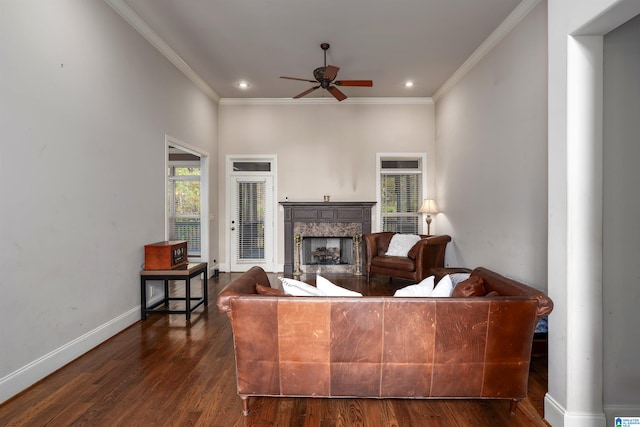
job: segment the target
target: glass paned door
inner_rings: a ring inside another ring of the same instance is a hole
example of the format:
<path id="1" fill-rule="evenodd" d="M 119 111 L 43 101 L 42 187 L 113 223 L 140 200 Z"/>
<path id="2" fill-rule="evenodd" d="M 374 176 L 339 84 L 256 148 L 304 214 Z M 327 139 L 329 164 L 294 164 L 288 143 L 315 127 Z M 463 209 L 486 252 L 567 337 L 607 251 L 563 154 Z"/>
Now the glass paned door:
<path id="1" fill-rule="evenodd" d="M 271 268 L 272 259 L 273 219 L 272 177 L 249 177 L 233 176 L 232 215 L 230 227 L 232 247 L 232 271 L 245 271 L 253 265 L 260 265 L 267 269 Z"/>

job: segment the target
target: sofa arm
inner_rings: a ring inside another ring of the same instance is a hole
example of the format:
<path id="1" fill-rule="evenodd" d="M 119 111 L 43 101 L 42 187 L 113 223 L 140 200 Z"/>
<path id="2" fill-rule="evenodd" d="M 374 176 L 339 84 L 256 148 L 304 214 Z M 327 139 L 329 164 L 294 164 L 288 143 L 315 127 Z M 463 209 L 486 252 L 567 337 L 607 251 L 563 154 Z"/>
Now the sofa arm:
<path id="1" fill-rule="evenodd" d="M 501 275 L 497 273 L 482 267 L 477 267 L 470 273 L 483 278 L 487 292 L 496 290 L 499 295 L 520 296 L 524 296 L 537 299 L 538 301 L 537 315 L 539 318 L 549 314 L 553 309 L 553 301 L 544 293 L 532 287 Z"/>
<path id="2" fill-rule="evenodd" d="M 229 300 L 231 297 L 235 296 L 251 294 L 256 294 L 256 283 L 270 288 L 270 283 L 267 275 L 263 269 L 259 266 L 255 266 L 228 284 L 219 294 L 216 303 L 219 312 L 224 312 L 228 313 L 231 310 Z"/>

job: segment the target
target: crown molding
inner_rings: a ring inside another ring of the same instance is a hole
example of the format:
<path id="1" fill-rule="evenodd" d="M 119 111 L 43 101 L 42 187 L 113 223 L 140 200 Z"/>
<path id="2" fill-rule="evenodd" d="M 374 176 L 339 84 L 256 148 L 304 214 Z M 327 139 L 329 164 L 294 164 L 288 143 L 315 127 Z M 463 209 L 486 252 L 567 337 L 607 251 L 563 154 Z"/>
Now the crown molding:
<path id="1" fill-rule="evenodd" d="M 308 98 L 304 99 L 282 98 L 220 98 L 220 105 L 298 105 L 302 104 L 311 105 L 346 105 L 350 104 L 383 105 L 428 105 L 434 103 L 432 97 L 371 97 L 349 98 L 343 101 L 339 102 L 332 98 Z"/>
<path id="2" fill-rule="evenodd" d="M 498 44 L 523 18 L 527 16 L 530 12 L 541 0 L 523 0 L 474 52 L 471 55 L 445 82 L 434 94 L 432 98 L 436 102 L 447 92 L 454 86 Z"/>
<path id="3" fill-rule="evenodd" d="M 192 68 L 165 42 L 153 31 L 149 25 L 126 4 L 124 0 L 104 0 L 110 6 L 128 23 L 144 37 L 148 41 L 201 90 L 209 97 L 216 102 L 220 102 L 220 97 Z"/>

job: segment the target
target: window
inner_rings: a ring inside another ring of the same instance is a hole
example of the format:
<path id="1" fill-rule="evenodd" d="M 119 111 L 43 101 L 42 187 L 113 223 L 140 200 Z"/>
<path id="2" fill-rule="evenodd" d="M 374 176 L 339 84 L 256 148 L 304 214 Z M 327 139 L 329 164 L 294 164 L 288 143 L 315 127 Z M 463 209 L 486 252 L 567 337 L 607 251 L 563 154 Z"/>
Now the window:
<path id="1" fill-rule="evenodd" d="M 391 154 L 385 155 L 378 154 L 378 186 L 379 190 L 378 199 L 380 230 L 385 231 L 391 231 L 409 234 L 420 234 L 420 216 L 417 212 L 420 207 L 424 192 L 425 182 L 425 174 L 424 169 L 427 157 L 423 154 L 407 155 L 395 155 Z"/>
<path id="2" fill-rule="evenodd" d="M 188 257 L 198 257 L 201 253 L 200 194 L 200 162 L 174 162 L 170 161 L 168 171 L 168 234 L 170 240 L 186 240 L 188 245 Z"/>

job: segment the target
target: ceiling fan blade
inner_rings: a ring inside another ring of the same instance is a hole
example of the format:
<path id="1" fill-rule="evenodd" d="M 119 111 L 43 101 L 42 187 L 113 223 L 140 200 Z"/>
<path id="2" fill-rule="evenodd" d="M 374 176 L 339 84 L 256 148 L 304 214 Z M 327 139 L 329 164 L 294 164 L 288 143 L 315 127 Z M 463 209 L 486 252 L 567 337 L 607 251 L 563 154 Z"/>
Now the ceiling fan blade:
<path id="1" fill-rule="evenodd" d="M 336 77 L 339 70 L 339 67 L 331 65 L 328 65 L 325 70 L 324 73 L 324 78 L 330 81 L 332 80 Z"/>
<path id="2" fill-rule="evenodd" d="M 347 98 L 347 96 L 343 93 L 336 87 L 335 86 L 331 86 L 326 89 L 339 101 L 341 101 Z"/>
<path id="3" fill-rule="evenodd" d="M 321 87 L 319 86 L 315 86 L 293 97 L 295 99 L 301 98 L 302 97 L 314 91 L 319 88 Z"/>
<path id="4" fill-rule="evenodd" d="M 312 80 L 300 78 L 290 77 L 284 76 L 280 76 L 280 78 L 285 79 L 295 80 L 308 82 L 313 83 L 317 83 L 317 81 L 316 80 Z"/>
<path id="5" fill-rule="evenodd" d="M 334 84 L 340 86 L 351 86 L 368 87 L 372 87 L 374 83 L 370 80 L 342 80 L 340 81 L 335 81 Z"/>

